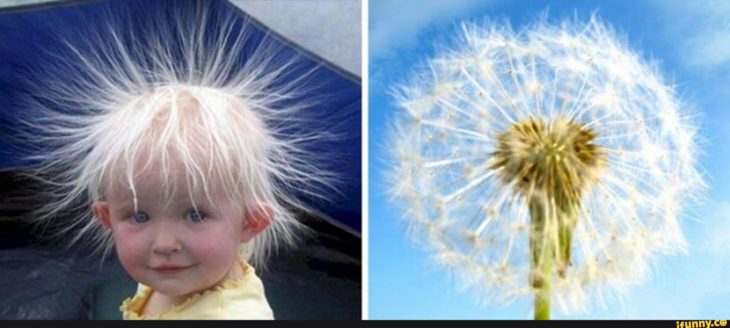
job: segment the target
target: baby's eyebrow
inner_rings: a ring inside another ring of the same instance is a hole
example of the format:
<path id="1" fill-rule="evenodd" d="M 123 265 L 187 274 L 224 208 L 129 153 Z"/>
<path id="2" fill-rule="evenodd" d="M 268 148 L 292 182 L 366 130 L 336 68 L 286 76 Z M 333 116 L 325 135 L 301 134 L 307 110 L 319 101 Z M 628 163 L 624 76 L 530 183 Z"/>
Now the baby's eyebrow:
<path id="1" fill-rule="evenodd" d="M 125 211 L 138 210 L 145 207 L 148 207 L 148 201 L 143 199 L 137 198 L 136 203 L 134 197 L 124 195 L 126 196 L 117 196 L 109 200 L 109 203 L 113 205 L 119 211 Z"/>
<path id="2" fill-rule="evenodd" d="M 114 216 L 121 217 L 126 217 L 131 214 L 135 210 L 133 206 L 123 206 L 121 207 L 113 208 L 112 213 L 116 215 Z"/>

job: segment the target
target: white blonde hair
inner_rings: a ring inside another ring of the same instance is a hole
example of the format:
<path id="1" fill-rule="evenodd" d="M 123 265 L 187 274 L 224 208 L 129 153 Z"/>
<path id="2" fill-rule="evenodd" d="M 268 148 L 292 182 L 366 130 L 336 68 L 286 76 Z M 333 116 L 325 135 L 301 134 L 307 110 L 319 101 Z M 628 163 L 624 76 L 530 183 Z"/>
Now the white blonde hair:
<path id="1" fill-rule="evenodd" d="M 71 57 L 57 57 L 43 65 L 44 73 L 31 75 L 35 94 L 28 99 L 27 114 L 34 116 L 23 120 L 36 151 L 31 160 L 38 163 L 32 175 L 42 181 L 48 201 L 33 213 L 34 219 L 50 232 L 63 236 L 73 233 L 70 243 L 88 242 L 107 252 L 111 247 L 111 233 L 96 220 L 88 209 L 89 202 L 102 199 L 112 183 L 124 182 L 136 199 L 135 176 L 154 159 L 159 164 L 161 184 L 168 193 L 177 187 L 170 173 L 174 164 L 184 174 L 187 187 L 202 188 L 207 194 L 211 183 L 219 184 L 230 199 L 240 199 L 248 212 L 259 204 L 268 204 L 273 214 L 270 225 L 248 245 L 253 262 L 260 263 L 279 245 L 292 243 L 303 226 L 296 217 L 301 211 L 312 212 L 312 208 L 300 200 L 301 196 L 320 198 L 331 189 L 335 176 L 323 167 L 310 150 L 311 144 L 326 137 L 316 121 L 308 120 L 307 111 L 316 101 L 307 95 L 314 87 L 312 76 L 318 67 L 302 59 L 266 34 L 263 38 L 253 32 L 249 22 L 202 2 L 185 2 L 178 7 L 170 8 L 159 19 L 133 22 L 117 19 L 124 14 L 115 12 L 104 31 L 83 31 L 83 42 L 64 42 Z M 183 106 L 183 100 L 196 106 Z M 127 17 L 135 17 L 132 8 Z"/>

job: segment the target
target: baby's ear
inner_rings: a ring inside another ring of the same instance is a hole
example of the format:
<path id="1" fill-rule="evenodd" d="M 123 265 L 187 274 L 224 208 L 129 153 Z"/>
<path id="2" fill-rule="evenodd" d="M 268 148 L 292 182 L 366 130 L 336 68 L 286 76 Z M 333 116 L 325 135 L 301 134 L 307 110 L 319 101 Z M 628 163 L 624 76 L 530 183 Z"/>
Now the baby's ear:
<path id="1" fill-rule="evenodd" d="M 241 236 L 241 242 L 246 243 L 250 241 L 257 235 L 263 231 L 270 224 L 273 214 L 273 210 L 269 204 L 263 203 L 258 205 L 258 208 L 248 213 L 248 214 L 244 219 L 244 223 Z"/>
<path id="2" fill-rule="evenodd" d="M 94 201 L 91 205 L 91 209 L 96 219 L 98 219 L 103 226 L 107 228 L 111 228 L 111 220 L 109 206 L 108 202 L 104 201 Z"/>

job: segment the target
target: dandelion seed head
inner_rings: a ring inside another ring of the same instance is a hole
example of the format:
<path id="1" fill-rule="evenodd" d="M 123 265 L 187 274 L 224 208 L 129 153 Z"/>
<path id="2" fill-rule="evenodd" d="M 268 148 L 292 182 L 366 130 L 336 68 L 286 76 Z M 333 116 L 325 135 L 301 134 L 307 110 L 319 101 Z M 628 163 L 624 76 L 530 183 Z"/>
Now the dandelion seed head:
<path id="1" fill-rule="evenodd" d="M 610 296 L 619 295 L 649 276 L 650 264 L 660 255 L 682 252 L 687 245 L 679 225 L 683 207 L 705 187 L 697 168 L 697 132 L 693 109 L 680 101 L 671 87 L 665 84 L 655 65 L 648 63 L 626 46 L 609 27 L 593 17 L 585 23 L 569 21 L 555 26 L 541 21 L 520 31 L 495 25 L 464 24 L 458 44 L 438 54 L 393 93 L 401 110 L 395 117 L 390 138 L 393 162 L 389 176 L 392 199 L 404 208 L 404 218 L 410 230 L 429 232 L 412 236 L 433 252 L 436 259 L 458 278 L 463 289 L 474 291 L 479 299 L 492 303 L 503 303 L 532 294 L 543 285 L 550 284 L 554 302 L 563 312 L 586 309 L 589 303 L 604 304 Z M 427 222 L 430 228 L 415 229 Z"/>
<path id="2" fill-rule="evenodd" d="M 598 178 L 598 173 L 605 164 L 605 151 L 593 142 L 597 135 L 592 129 L 584 127 L 572 121 L 560 118 L 547 122 L 532 118 L 527 120 L 518 122 L 506 131 L 498 135 L 496 149 L 491 155 L 490 169 L 498 171 L 506 183 L 513 181 L 518 193 L 529 199 L 534 193 L 549 194 L 558 199 L 580 198 L 581 190 L 589 182 Z"/>

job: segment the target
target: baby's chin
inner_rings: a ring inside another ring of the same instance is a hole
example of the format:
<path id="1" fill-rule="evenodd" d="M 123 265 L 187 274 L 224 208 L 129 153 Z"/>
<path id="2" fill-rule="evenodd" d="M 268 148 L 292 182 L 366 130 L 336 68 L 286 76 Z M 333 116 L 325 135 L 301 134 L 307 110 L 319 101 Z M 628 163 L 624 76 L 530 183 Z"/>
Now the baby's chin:
<path id="1" fill-rule="evenodd" d="M 144 285 L 148 286 L 156 292 L 169 297 L 179 298 L 188 297 L 196 293 L 200 293 L 214 288 L 218 285 L 216 280 L 210 283 L 205 283 L 196 279 L 194 280 L 188 278 L 190 277 L 174 277 L 176 278 L 156 279 L 147 279 L 139 280 Z"/>
<path id="2" fill-rule="evenodd" d="M 188 297 L 193 294 L 197 293 L 202 292 L 210 288 L 200 287 L 192 287 L 190 283 L 183 280 L 179 281 L 152 282 L 149 284 L 144 284 L 151 288 L 157 293 L 162 294 L 169 297 L 180 298 L 184 298 Z"/>

